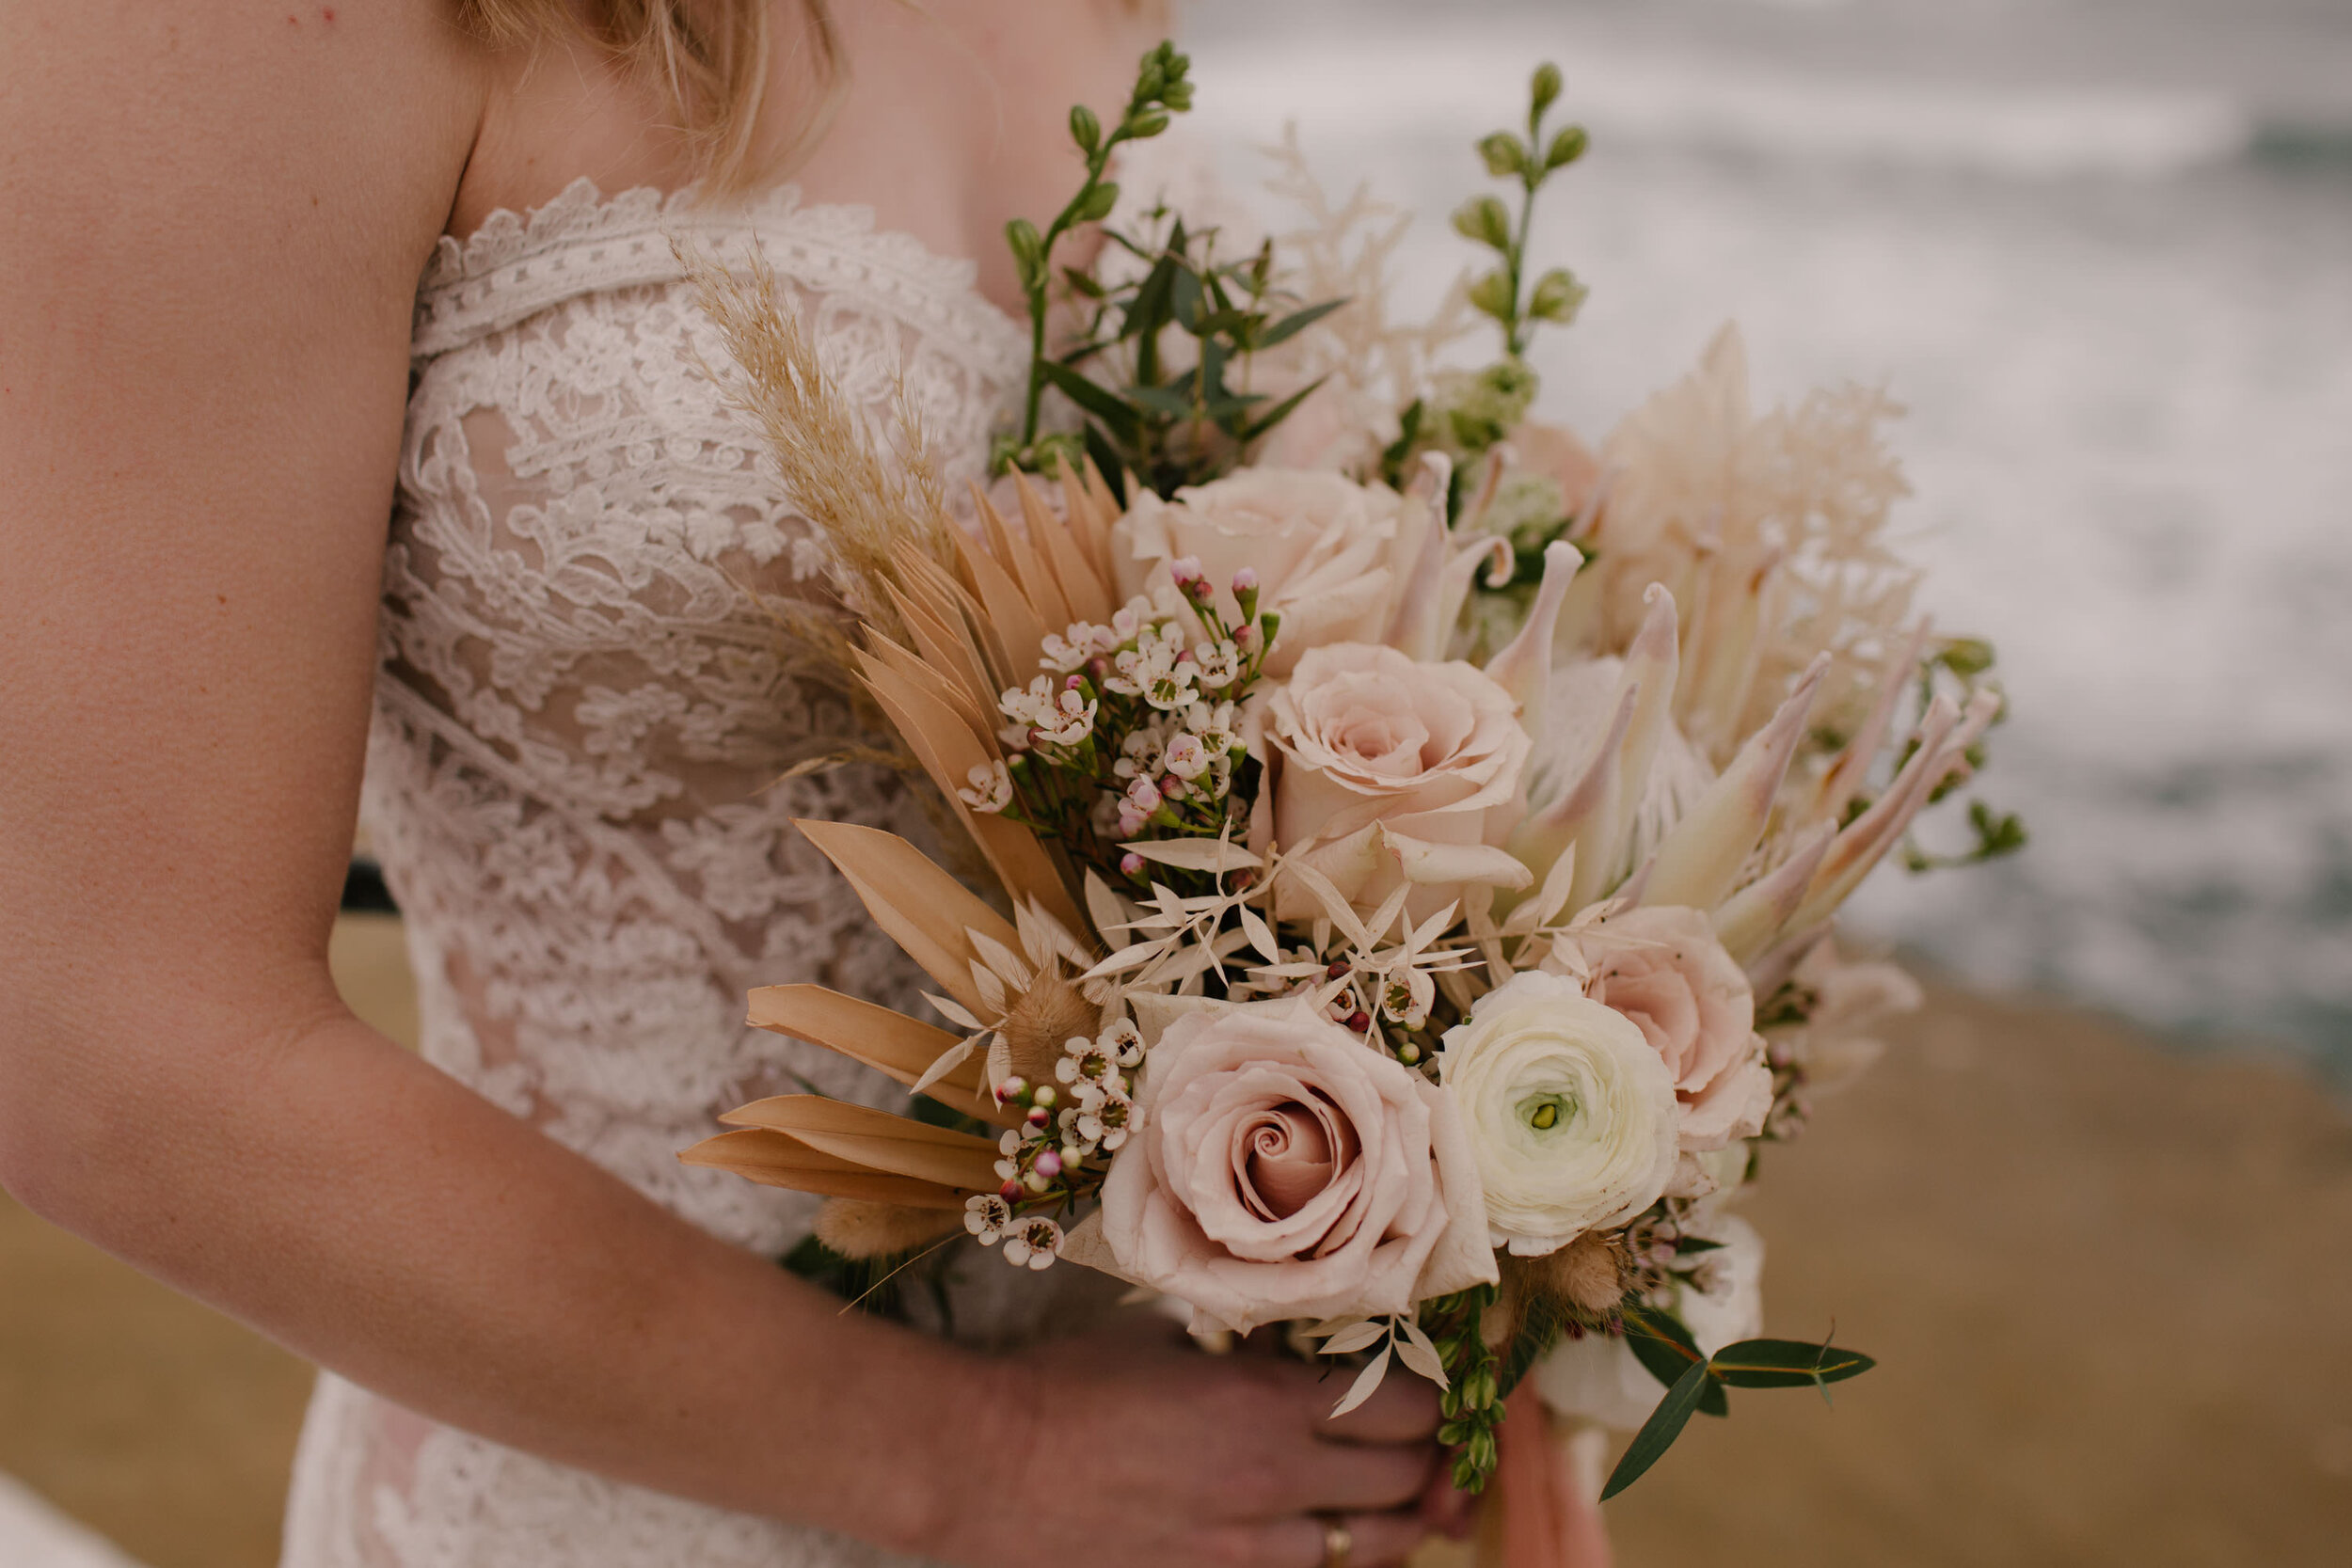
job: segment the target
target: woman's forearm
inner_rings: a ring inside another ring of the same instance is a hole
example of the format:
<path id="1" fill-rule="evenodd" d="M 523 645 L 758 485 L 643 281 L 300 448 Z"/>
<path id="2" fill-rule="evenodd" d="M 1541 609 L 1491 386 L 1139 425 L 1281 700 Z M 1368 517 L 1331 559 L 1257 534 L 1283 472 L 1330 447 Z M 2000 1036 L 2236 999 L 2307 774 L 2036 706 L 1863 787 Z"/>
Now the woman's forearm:
<path id="1" fill-rule="evenodd" d="M 49 1098 L 38 1164 L 13 1166 L 26 1197 L 51 1217 L 332 1369 L 428 1416 L 563 1462 L 719 1504 L 834 1527 L 906 1547 L 932 1540 L 954 1503 L 934 1485 L 970 1459 L 973 1434 L 951 1430 L 954 1413 L 985 1410 L 977 1358 L 861 1316 L 759 1258 L 718 1243 L 344 1015 L 331 1016 L 275 1047 L 179 1055 L 123 1083 L 114 1071 L 85 1076 L 76 1093 Z M 903 1413 L 920 1407 L 938 1418 L 909 1427 Z"/>

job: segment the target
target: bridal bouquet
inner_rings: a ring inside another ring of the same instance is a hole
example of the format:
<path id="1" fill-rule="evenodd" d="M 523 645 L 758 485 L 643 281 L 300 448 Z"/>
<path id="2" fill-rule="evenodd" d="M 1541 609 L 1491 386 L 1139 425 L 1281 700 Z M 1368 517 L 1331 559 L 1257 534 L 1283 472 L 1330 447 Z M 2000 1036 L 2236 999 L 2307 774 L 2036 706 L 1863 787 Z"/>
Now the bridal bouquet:
<path id="1" fill-rule="evenodd" d="M 1289 1343 L 1350 1368 L 1343 1411 L 1399 1365 L 1440 1387 L 1458 1482 L 1476 1489 L 1496 1471 L 1506 1407 L 1641 1426 L 1610 1484 L 1621 1489 L 1730 1388 L 1825 1386 L 1871 1365 L 1841 1346 L 1756 1338 L 1754 1237 L 1728 1203 L 1857 1054 L 1857 1029 L 1909 996 L 1899 974 L 1839 955 L 1837 908 L 1889 854 L 1932 863 L 1908 837 L 1917 814 L 1970 780 L 2001 705 L 1981 643 L 1931 636 L 1883 531 L 1902 483 L 1877 433 L 1891 406 L 1865 390 L 1754 414 L 1737 337 L 1630 418 L 1597 454 L 1531 419 L 1530 334 L 1572 318 L 1583 293 L 1569 273 L 1528 265 L 1528 213 L 1540 187 L 1583 151 L 1582 131 L 1544 132 L 1561 78 L 1539 70 L 1526 123 L 1478 149 L 1519 203 L 1474 198 L 1454 221 L 1495 260 L 1434 325 L 1391 324 L 1376 274 L 1396 230 L 1375 203 L 1308 201 L 1318 227 L 1279 251 L 1154 204 L 1122 225 L 1114 152 L 1156 135 L 1189 101 L 1186 59 L 1163 45 L 1115 126 L 1072 111 L 1086 182 L 1047 229 L 1012 225 L 1039 351 L 1023 429 L 1000 444 L 1001 479 L 954 516 L 907 418 L 880 449 L 835 398 L 764 272 L 703 271 L 705 295 L 738 360 L 727 378 L 832 543 L 855 628 L 834 651 L 937 788 L 944 816 L 977 852 L 961 875 L 902 837 L 841 823 L 800 824 L 935 987 L 936 1022 L 809 985 L 754 991 L 750 1022 L 844 1053 L 918 1092 L 907 1117 L 810 1095 L 760 1100 L 683 1158 L 830 1197 L 818 1234 L 834 1255 L 892 1265 L 967 1237 L 1018 1269 L 1096 1268 L 1176 1303 L 1204 1338 L 1279 1325 Z M 1502 356 L 1478 371 L 1435 369 L 1439 349 L 1482 318 L 1501 328 Z M 1065 235 L 1110 218 L 1107 252 L 1092 268 L 1061 265 Z M 2017 828 L 1978 805 L 1976 859 L 2015 845 Z"/>

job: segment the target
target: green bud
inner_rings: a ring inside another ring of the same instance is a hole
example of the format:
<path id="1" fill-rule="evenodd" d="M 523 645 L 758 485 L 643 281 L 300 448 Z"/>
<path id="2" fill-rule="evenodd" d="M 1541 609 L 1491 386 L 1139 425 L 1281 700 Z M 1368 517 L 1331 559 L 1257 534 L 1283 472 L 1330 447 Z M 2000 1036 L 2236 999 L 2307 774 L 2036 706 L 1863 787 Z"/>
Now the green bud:
<path id="1" fill-rule="evenodd" d="M 1551 141 L 1546 155 L 1545 168 L 1548 172 L 1572 163 L 1582 156 L 1588 147 L 1588 135 L 1582 126 L 1569 126 L 1557 133 Z"/>
<path id="2" fill-rule="evenodd" d="M 1075 214 L 1077 222 L 1095 222 L 1106 217 L 1116 205 L 1120 193 L 1120 187 L 1116 182 L 1104 182 L 1095 187 L 1087 197 Z"/>
<path id="3" fill-rule="evenodd" d="M 1555 65 L 1545 61 L 1534 71 L 1532 83 L 1532 98 L 1534 112 L 1538 116 L 1557 99 L 1562 89 L 1563 82 L 1561 73 Z"/>
<path id="4" fill-rule="evenodd" d="M 1536 282 L 1530 299 L 1529 313 L 1533 318 L 1564 325 L 1573 320 L 1588 293 L 1567 270 L 1555 268 L 1545 273 Z"/>
<path id="5" fill-rule="evenodd" d="M 1170 122 L 1169 113 L 1154 109 L 1131 118 L 1126 128 L 1133 139 L 1146 139 L 1156 136 L 1165 131 Z"/>
<path id="6" fill-rule="evenodd" d="M 1951 640 L 1936 657 L 1956 674 L 1963 679 L 1980 674 L 1994 664 L 1994 652 L 1991 644 L 1983 640 L 1964 638 Z"/>
<path id="7" fill-rule="evenodd" d="M 1084 104 L 1077 104 L 1071 109 L 1069 122 L 1070 130 L 1074 141 L 1083 151 L 1091 154 L 1099 148 L 1101 134 L 1100 122 L 1094 112 Z"/>
<path id="8" fill-rule="evenodd" d="M 1507 253 L 1511 241 L 1508 213 L 1502 203 L 1492 195 L 1483 195 L 1464 203 L 1453 215 L 1453 224 L 1457 232 L 1467 238 Z"/>
<path id="9" fill-rule="evenodd" d="M 1015 259 L 1025 291 L 1034 292 L 1043 286 L 1045 275 L 1044 242 L 1033 224 L 1025 218 L 1014 218 L 1007 224 L 1005 231 L 1007 240 Z"/>
<path id="10" fill-rule="evenodd" d="M 1484 1428 L 1472 1433 L 1465 1447 L 1465 1454 L 1481 1474 L 1490 1472 L 1496 1464 L 1497 1450 L 1496 1440 L 1491 1428 Z"/>
<path id="11" fill-rule="evenodd" d="M 1507 132 L 1496 132 L 1484 138 L 1476 145 L 1489 175 L 1499 178 L 1521 175 L 1525 171 L 1528 160 L 1528 148 L 1518 137 Z"/>
<path id="12" fill-rule="evenodd" d="M 1504 272 L 1498 270 L 1483 276 L 1470 287 L 1468 297 L 1473 308 L 1499 321 L 1507 321 L 1512 314 L 1514 301 L 1509 278 Z"/>

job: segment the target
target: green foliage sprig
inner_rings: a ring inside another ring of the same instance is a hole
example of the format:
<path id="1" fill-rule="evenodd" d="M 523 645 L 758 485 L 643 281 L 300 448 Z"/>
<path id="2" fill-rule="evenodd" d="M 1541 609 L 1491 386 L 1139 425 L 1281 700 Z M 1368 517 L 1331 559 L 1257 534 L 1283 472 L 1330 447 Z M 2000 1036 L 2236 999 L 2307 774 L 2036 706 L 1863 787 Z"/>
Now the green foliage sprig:
<path id="1" fill-rule="evenodd" d="M 1478 278 L 1470 289 L 1470 303 L 1503 327 L 1506 358 L 1523 358 L 1537 323 L 1569 324 L 1581 307 L 1587 292 L 1566 268 L 1550 268 L 1527 288 L 1527 246 L 1535 195 L 1551 174 L 1582 157 L 1589 141 L 1582 126 L 1567 125 L 1546 141 L 1543 130 L 1545 117 L 1561 93 L 1564 80 L 1555 65 L 1546 61 L 1534 73 L 1525 138 L 1510 130 L 1496 131 L 1476 144 L 1490 176 L 1518 182 L 1521 196 L 1516 224 L 1502 199 L 1490 194 L 1472 198 L 1453 214 L 1454 227 L 1460 234 L 1499 253 L 1501 266 Z"/>
<path id="2" fill-rule="evenodd" d="M 998 441 L 994 467 L 1051 471 L 1060 457 L 1091 457 L 1122 501 L 1129 472 L 1162 496 L 1217 478 L 1248 459 L 1252 450 L 1321 385 L 1319 380 L 1275 403 L 1248 386 L 1253 356 L 1284 342 L 1346 302 L 1339 299 L 1301 307 L 1277 284 L 1271 243 L 1236 261 L 1217 258 L 1216 230 L 1191 230 L 1164 208 L 1150 214 L 1142 235 L 1105 230 L 1105 240 L 1146 264 L 1139 278 L 1108 287 L 1083 268 L 1053 266 L 1054 246 L 1070 229 L 1106 218 L 1117 203 L 1120 187 L 1103 178 L 1115 145 L 1158 135 L 1191 102 L 1188 57 L 1165 41 L 1143 56 L 1126 114 L 1108 135 L 1084 105 L 1072 109 L 1071 132 L 1088 170 L 1079 191 L 1041 234 L 1025 218 L 1007 227 L 1028 306 L 1033 359 L 1022 431 Z M 1057 293 L 1083 304 L 1084 324 L 1073 343 L 1057 356 L 1046 354 L 1047 313 Z M 1041 399 L 1048 386 L 1064 392 L 1085 419 L 1080 434 L 1040 436 Z M 1192 354 L 1171 354 L 1163 341 L 1172 329 L 1194 340 Z"/>
<path id="3" fill-rule="evenodd" d="M 1041 372 L 1087 414 L 1086 449 L 1107 476 L 1125 470 L 1163 497 L 1187 485 L 1208 483 L 1248 460 L 1253 449 L 1323 384 L 1319 378 L 1275 403 L 1248 386 L 1254 355 L 1279 345 L 1345 304 L 1343 299 L 1303 305 L 1277 286 L 1271 243 L 1240 261 L 1218 261 L 1214 230 L 1191 230 L 1176 216 L 1161 210 L 1150 215 L 1151 230 L 1141 237 L 1112 233 L 1109 240 L 1150 264 L 1141 278 L 1112 290 L 1073 271 L 1069 286 L 1091 304 L 1089 320 L 1073 348 Z M 1082 365 L 1125 359 L 1123 386 L 1084 373 Z M 1190 355 L 1172 355 L 1162 341 L 1172 329 L 1194 340 Z"/>
<path id="4" fill-rule="evenodd" d="M 2021 851 L 2030 840 L 2026 827 L 2018 813 L 1998 811 L 1981 799 L 1970 800 L 1966 817 L 1975 840 L 1969 848 L 1954 853 L 1934 853 L 1907 834 L 1902 847 L 1902 864 L 1914 874 L 1977 864 Z M 1941 685 L 1953 690 L 1956 702 L 1964 708 L 1979 690 L 1991 690 L 2003 699 L 1993 726 L 2004 724 L 2010 715 L 2007 696 L 1994 673 L 1996 657 L 1991 642 L 1976 638 L 1949 639 L 1925 659 L 1919 676 L 1920 705 L 1923 711 Z M 1929 804 L 1935 804 L 1966 784 L 1988 761 L 1987 740 L 1981 737 L 1963 753 L 1970 768 L 1966 776 L 1943 780 L 1929 796 Z M 1911 759 L 1910 749 L 1896 761 L 1898 769 Z"/>
<path id="5" fill-rule="evenodd" d="M 1860 1353 L 1833 1348 L 1829 1337 L 1820 1343 L 1764 1338 L 1739 1341 L 1709 1355 L 1701 1352 L 1686 1328 L 1670 1313 L 1629 1306 L 1623 1313 L 1628 1345 L 1647 1369 L 1668 1386 L 1667 1391 L 1615 1466 L 1601 1495 L 1604 1501 L 1622 1492 L 1655 1464 L 1674 1443 L 1694 1412 L 1728 1416 L 1727 1388 L 1818 1387 L 1828 1402 L 1827 1386 L 1872 1370 L 1874 1359 Z"/>
<path id="6" fill-rule="evenodd" d="M 1038 442 L 1042 396 L 1047 382 L 1045 341 L 1055 246 L 1072 229 L 1106 218 L 1117 203 L 1120 188 L 1104 178 L 1114 150 L 1124 142 L 1152 138 L 1166 131 L 1173 115 L 1190 109 L 1192 97 L 1188 57 L 1165 40 L 1143 55 L 1128 104 L 1118 124 L 1105 134 L 1098 116 L 1085 104 L 1073 105 L 1069 118 L 1070 133 L 1082 156 L 1086 172 L 1081 187 L 1041 233 L 1027 217 L 1015 217 L 1004 230 L 1014 257 L 1031 322 L 1031 369 L 1020 437 L 1014 448 L 1016 460 L 1031 458 Z M 1021 466 L 1044 471 L 1043 462 L 1022 461 Z"/>
<path id="7" fill-rule="evenodd" d="M 1502 328 L 1503 356 L 1477 372 L 1440 376 L 1431 393 L 1402 411 L 1398 438 L 1381 453 L 1380 476 L 1391 484 L 1402 484 L 1422 452 L 1438 450 L 1455 460 L 1454 493 L 1449 496 L 1449 520 L 1457 515 L 1472 462 L 1510 436 L 1530 410 L 1539 389 L 1539 378 L 1524 357 L 1538 325 L 1572 324 L 1587 294 L 1585 288 L 1567 268 L 1553 267 L 1530 279 L 1529 242 L 1536 195 L 1553 174 L 1581 159 L 1589 145 L 1584 128 L 1570 124 L 1546 137 L 1544 124 L 1564 86 L 1558 68 L 1547 61 L 1533 73 L 1525 133 L 1501 129 L 1479 139 L 1475 148 L 1489 175 L 1517 183 L 1518 201 L 1516 218 L 1502 198 L 1491 193 L 1472 197 L 1453 214 L 1453 227 L 1464 237 L 1494 253 L 1498 263 L 1469 285 L 1469 302 Z M 1561 516 L 1534 540 L 1529 559 L 1539 563 L 1542 545 L 1566 526 Z"/>
<path id="8" fill-rule="evenodd" d="M 1481 1285 L 1422 1304 L 1420 1322 L 1437 1348 L 1449 1383 L 1439 1397 L 1442 1418 L 1438 1439 L 1454 1451 L 1453 1477 L 1456 1488 L 1472 1494 L 1483 1489 L 1497 1462 L 1497 1430 L 1503 1418 L 1503 1400 L 1509 1391 L 1500 1361 L 1484 1338 L 1484 1316 L 1500 1295 L 1494 1285 Z"/>

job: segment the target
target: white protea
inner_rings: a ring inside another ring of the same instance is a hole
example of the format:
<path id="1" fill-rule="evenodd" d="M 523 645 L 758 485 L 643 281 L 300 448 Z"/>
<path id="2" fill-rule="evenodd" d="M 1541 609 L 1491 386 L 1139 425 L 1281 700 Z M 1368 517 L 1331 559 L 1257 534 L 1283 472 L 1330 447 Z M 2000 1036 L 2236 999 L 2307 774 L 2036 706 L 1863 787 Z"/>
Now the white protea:
<path id="1" fill-rule="evenodd" d="M 1694 372 L 1630 414 L 1604 444 L 1605 491 L 1575 535 L 1597 558 L 1572 594 L 1566 632 L 1587 652 L 1621 653 L 1644 623 L 1647 589 L 1661 583 L 1684 609 L 1683 665 L 1673 714 L 1686 736 L 1718 767 L 1769 717 L 1791 680 L 1823 652 L 1830 655 L 1816 722 L 1847 731 L 1869 705 L 1885 656 L 1906 639 L 1918 571 L 1896 555 L 1886 536 L 1892 504 L 1910 491 L 1880 428 L 1901 410 L 1880 390 L 1856 387 L 1813 393 L 1799 404 L 1758 414 L 1751 405 L 1747 355 L 1737 327 L 1724 327 Z"/>
<path id="2" fill-rule="evenodd" d="M 1489 664 L 1529 702 L 1529 728 L 1537 737 L 1527 808 L 1508 847 L 1549 885 L 1555 866 L 1568 866 L 1565 911 L 1586 911 L 1605 898 L 1703 909 L 1760 994 L 1772 991 L 1827 930 L 1838 907 L 1899 840 L 1938 788 L 1969 773 L 1968 752 L 2000 710 L 1993 690 L 1973 692 L 1964 707 L 1939 694 L 1903 729 L 1898 722 L 1928 638 L 1924 624 L 1903 630 L 1857 689 L 1868 702 L 1836 752 L 1820 749 L 1820 709 L 1838 655 L 1820 648 L 1793 678 L 1763 675 L 1768 652 L 1752 638 L 1737 650 L 1744 664 L 1724 688 L 1772 699 L 1760 723 L 1728 732 L 1728 754 L 1716 763 L 1684 730 L 1688 683 L 1720 678 L 1710 666 L 1693 667 L 1673 592 L 1655 580 L 1641 588 L 1642 620 L 1619 657 L 1576 658 L 1555 669 L 1528 651 L 1552 647 L 1549 621 L 1571 597 L 1581 563 L 1575 551 L 1556 545 L 1548 554 L 1546 580 L 1522 635 Z M 1760 586 L 1747 584 L 1750 604 L 1735 622 L 1767 624 Z M 1863 811 L 1851 811 L 1883 768 L 1892 769 Z"/>

